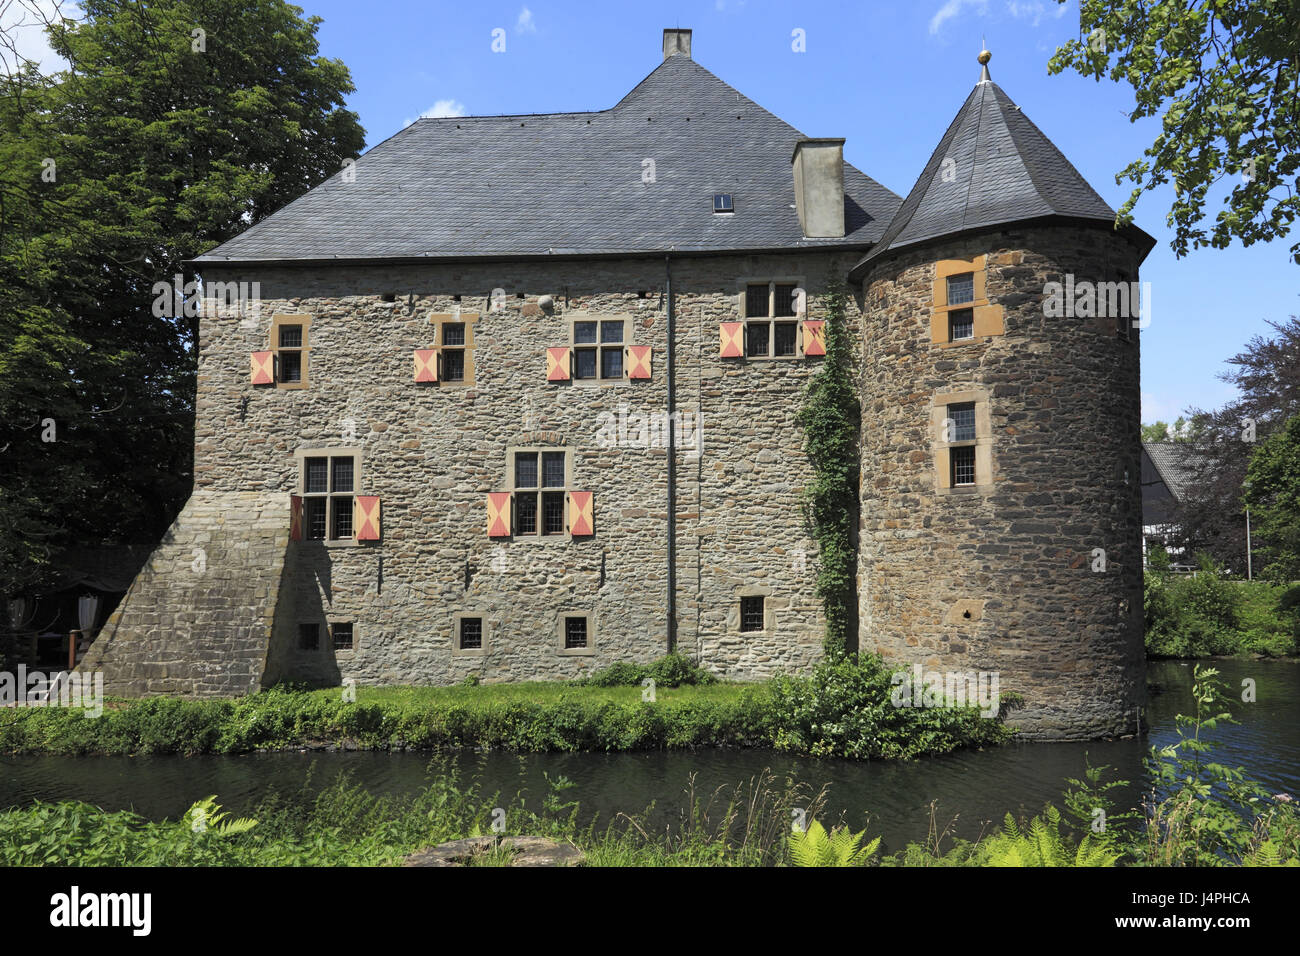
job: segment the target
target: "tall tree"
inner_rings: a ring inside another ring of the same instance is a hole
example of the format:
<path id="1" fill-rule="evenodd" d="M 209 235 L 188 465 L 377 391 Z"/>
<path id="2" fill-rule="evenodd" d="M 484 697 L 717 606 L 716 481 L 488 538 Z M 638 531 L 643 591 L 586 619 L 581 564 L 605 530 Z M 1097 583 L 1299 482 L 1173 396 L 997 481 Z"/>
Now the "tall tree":
<path id="1" fill-rule="evenodd" d="M 1300 412 L 1300 318 L 1293 316 L 1285 323 L 1269 323 L 1277 334 L 1273 337 L 1254 336 L 1244 351 L 1227 360 L 1232 369 L 1220 377 L 1238 388 L 1239 397 L 1214 411 L 1190 410 L 1194 418 L 1203 424 L 1193 434 L 1191 464 L 1194 476 L 1188 498 L 1177 507 L 1175 516 L 1184 537 L 1183 543 L 1193 551 L 1205 551 L 1238 572 L 1245 573 L 1246 535 L 1242 489 L 1250 460 L 1258 444 L 1281 430 L 1287 421 Z"/>
<path id="2" fill-rule="evenodd" d="M 1300 416 L 1290 419 L 1283 427 L 1257 446 L 1249 462 L 1244 489 L 1244 500 L 1251 507 L 1254 535 L 1253 546 L 1262 559 L 1262 574 L 1272 580 L 1289 583 L 1300 580 Z"/>
<path id="3" fill-rule="evenodd" d="M 63 547 L 109 540 L 156 541 L 190 492 L 197 317 L 153 315 L 153 283 L 193 278 L 183 263 L 255 223 L 334 172 L 363 147 L 364 133 L 344 99 L 354 89 L 344 64 L 318 55 L 318 17 L 301 18 L 301 9 L 279 0 L 84 0 L 82 21 L 57 21 L 47 33 L 69 67 L 47 78 L 30 66 L 0 79 L 0 415 L 0 592 L 12 593 L 41 579 L 43 561 Z"/>
<path id="4" fill-rule="evenodd" d="M 1137 101 L 1130 120 L 1161 116 L 1162 128 L 1151 147 L 1115 177 L 1137 184 L 1119 212 L 1119 220 L 1128 221 L 1141 195 L 1172 181 L 1177 193 L 1168 218 L 1176 233 L 1171 245 L 1179 257 L 1201 246 L 1227 247 L 1235 236 L 1245 245 L 1288 236 L 1300 206 L 1300 0 L 1080 0 L 1080 38 L 1060 46 L 1048 65 L 1054 75 L 1070 68 L 1083 75 L 1129 83 Z M 1216 184 L 1233 184 L 1224 209 L 1206 226 L 1206 201 Z M 1300 242 L 1290 248 L 1291 257 L 1300 264 Z"/>

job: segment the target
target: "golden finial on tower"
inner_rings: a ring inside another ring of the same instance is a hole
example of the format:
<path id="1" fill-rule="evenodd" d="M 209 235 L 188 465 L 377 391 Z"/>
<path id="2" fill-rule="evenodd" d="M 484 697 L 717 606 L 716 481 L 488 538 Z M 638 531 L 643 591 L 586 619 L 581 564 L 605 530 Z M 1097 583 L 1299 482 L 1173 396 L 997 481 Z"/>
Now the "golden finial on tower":
<path id="1" fill-rule="evenodd" d="M 978 56 L 978 60 L 982 67 L 980 82 L 989 82 L 991 79 L 987 65 L 991 58 L 991 52 L 987 49 L 983 49 Z"/>

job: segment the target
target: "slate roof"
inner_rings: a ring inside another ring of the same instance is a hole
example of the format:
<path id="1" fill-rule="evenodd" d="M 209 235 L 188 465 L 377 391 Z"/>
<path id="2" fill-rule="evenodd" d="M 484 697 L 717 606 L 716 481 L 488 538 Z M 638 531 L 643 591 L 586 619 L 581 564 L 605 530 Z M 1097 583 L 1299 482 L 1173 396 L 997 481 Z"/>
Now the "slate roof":
<path id="1" fill-rule="evenodd" d="M 991 79 L 977 84 L 946 131 L 924 169 L 879 242 L 851 271 L 852 278 L 860 279 L 868 264 L 886 252 L 955 233 L 1048 216 L 1079 218 L 1114 223 L 1115 213 L 1058 149 Z"/>
<path id="2" fill-rule="evenodd" d="M 845 163 L 846 235 L 841 239 L 804 239 L 796 213 L 791 154 L 803 134 L 754 103 L 685 55 L 670 56 L 612 109 L 596 112 L 420 119 L 364 154 L 355 165 L 355 182 L 344 182 L 340 172 L 238 236 L 194 260 L 199 264 L 253 261 L 403 259 L 428 257 L 577 255 L 866 246 L 880 238 L 902 199 L 852 166 Z M 713 193 L 731 193 L 735 215 L 714 215 Z M 655 183 L 643 184 L 643 160 L 654 160 Z"/>
<path id="3" fill-rule="evenodd" d="M 1155 468 L 1160 478 L 1173 496 L 1180 501 L 1184 500 L 1186 493 L 1195 485 L 1198 454 L 1195 446 L 1185 442 L 1142 442 L 1143 447 Z"/>

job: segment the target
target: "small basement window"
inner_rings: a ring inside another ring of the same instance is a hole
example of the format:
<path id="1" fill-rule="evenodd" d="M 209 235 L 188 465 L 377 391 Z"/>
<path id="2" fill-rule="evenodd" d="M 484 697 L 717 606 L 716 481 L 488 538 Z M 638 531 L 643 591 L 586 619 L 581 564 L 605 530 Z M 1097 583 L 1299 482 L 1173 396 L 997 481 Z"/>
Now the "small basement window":
<path id="1" fill-rule="evenodd" d="M 472 617 L 462 617 L 459 622 L 458 647 L 462 650 L 478 650 L 483 648 L 483 623 L 482 618 Z"/>
<path id="2" fill-rule="evenodd" d="M 713 199 L 713 210 L 715 214 L 730 213 L 734 213 L 733 199 L 731 194 L 714 194 Z"/>
<path id="3" fill-rule="evenodd" d="M 354 645 L 353 632 L 353 624 L 349 622 L 334 622 L 330 627 L 333 650 L 352 650 Z"/>
<path id="4" fill-rule="evenodd" d="M 764 608 L 765 598 L 761 595 L 740 597 L 740 631 L 745 632 L 763 631 L 764 627 Z"/>
<path id="5" fill-rule="evenodd" d="M 586 616 L 567 616 L 564 622 L 564 649 L 586 648 L 588 644 L 588 622 Z"/>

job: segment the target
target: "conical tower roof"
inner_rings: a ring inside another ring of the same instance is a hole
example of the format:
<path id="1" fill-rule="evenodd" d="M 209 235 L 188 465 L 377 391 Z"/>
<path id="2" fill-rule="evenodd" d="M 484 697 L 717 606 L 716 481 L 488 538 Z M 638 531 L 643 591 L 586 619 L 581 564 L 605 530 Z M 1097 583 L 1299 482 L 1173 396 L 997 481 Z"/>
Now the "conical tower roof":
<path id="1" fill-rule="evenodd" d="M 1115 213 L 1063 154 L 990 77 L 986 64 L 977 84 L 946 131 L 922 173 L 877 244 L 852 270 L 851 277 L 858 280 L 869 264 L 887 252 L 934 239 L 993 226 L 1052 216 L 1114 223 Z M 981 63 L 987 64 L 987 54 L 981 54 Z"/>

